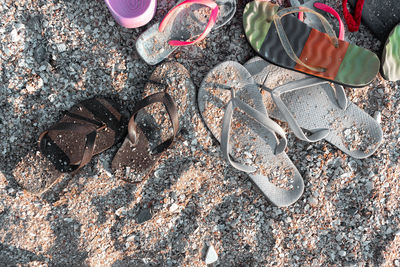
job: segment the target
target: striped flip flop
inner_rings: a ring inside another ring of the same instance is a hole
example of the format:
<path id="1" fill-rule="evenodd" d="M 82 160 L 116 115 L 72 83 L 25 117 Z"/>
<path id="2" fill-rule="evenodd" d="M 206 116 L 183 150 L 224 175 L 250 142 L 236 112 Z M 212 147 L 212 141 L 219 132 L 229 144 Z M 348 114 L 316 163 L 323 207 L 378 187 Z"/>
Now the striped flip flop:
<path id="1" fill-rule="evenodd" d="M 251 46 L 261 57 L 270 62 L 285 68 L 301 72 L 343 85 L 350 87 L 362 87 L 372 82 L 379 70 L 380 63 L 378 57 L 371 51 L 338 39 L 333 30 L 325 18 L 319 13 L 309 9 L 305 8 L 292 7 L 279 10 L 279 6 L 269 2 L 256 0 L 247 4 L 244 11 L 243 19 L 243 23 L 246 36 Z M 323 33 L 310 27 L 293 16 L 287 16 L 291 13 L 308 12 L 317 16 L 321 21 L 327 33 Z"/>

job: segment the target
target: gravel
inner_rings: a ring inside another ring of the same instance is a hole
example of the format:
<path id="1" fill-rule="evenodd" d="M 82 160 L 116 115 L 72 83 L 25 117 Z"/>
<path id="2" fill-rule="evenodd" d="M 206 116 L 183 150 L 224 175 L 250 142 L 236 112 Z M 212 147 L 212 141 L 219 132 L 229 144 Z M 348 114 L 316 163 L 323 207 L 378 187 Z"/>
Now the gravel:
<path id="1" fill-rule="evenodd" d="M 140 184 L 128 184 L 114 177 L 111 171 L 111 161 L 117 146 L 96 157 L 74 177 L 67 176 L 46 194 L 39 197 L 21 189 L 15 181 L 13 170 L 31 152 L 36 151 L 36 141 L 40 133 L 59 119 L 63 112 L 79 101 L 98 95 L 111 96 L 130 111 L 142 97 L 144 86 L 156 66 L 147 66 L 135 51 L 134 44 L 140 33 L 162 18 L 173 5 L 175 1 L 159 0 L 156 18 L 140 29 L 125 29 L 116 24 L 103 1 L 17 1 L 5 0 L 0 2 L 0 69 L 0 218 L 0 266 L 24 265 L 37 266 L 55 265 L 86 266 L 205 266 L 203 250 L 211 243 L 218 253 L 218 266 L 307 265 L 365 265 L 400 266 L 400 149 L 398 145 L 400 138 L 400 82 L 386 82 L 380 75 L 367 87 L 346 90 L 350 100 L 371 115 L 378 114 L 384 134 L 384 142 L 374 155 L 364 160 L 350 158 L 326 142 L 305 143 L 288 134 L 288 154 L 304 178 L 305 192 L 298 202 L 288 208 L 278 208 L 271 205 L 252 184 L 247 176 L 229 166 L 222 157 L 217 144 L 205 127 L 194 103 L 190 113 L 191 125 L 182 130 L 175 145 L 161 159 L 154 173 Z M 213 32 L 199 45 L 179 49 L 167 59 L 184 65 L 189 71 L 196 86 L 213 66 L 225 60 L 234 60 L 243 63 L 255 55 L 245 39 L 241 22 L 243 9 L 248 0 L 239 0 L 237 14 L 227 26 Z M 345 33 L 349 41 L 378 53 L 382 45 L 362 24 L 358 33 Z M 326 0 L 341 13 L 340 1 Z"/>

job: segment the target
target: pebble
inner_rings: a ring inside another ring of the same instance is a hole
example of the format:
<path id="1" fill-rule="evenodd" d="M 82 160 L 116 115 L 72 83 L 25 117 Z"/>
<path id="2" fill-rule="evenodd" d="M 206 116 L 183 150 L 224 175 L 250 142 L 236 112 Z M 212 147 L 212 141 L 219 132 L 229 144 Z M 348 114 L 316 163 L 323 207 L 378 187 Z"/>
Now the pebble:
<path id="1" fill-rule="evenodd" d="M 139 224 L 140 224 L 149 220 L 152 218 L 151 210 L 147 208 L 143 208 L 139 213 L 136 218 L 136 222 Z"/>
<path id="2" fill-rule="evenodd" d="M 345 257 L 347 253 L 343 250 L 340 250 L 338 253 L 339 256 L 344 257 Z"/>
<path id="3" fill-rule="evenodd" d="M 318 204 L 318 200 L 312 197 L 311 196 L 308 200 L 309 204 L 313 206 L 317 205 Z"/>
<path id="4" fill-rule="evenodd" d="M 22 37 L 18 34 L 18 30 L 17 29 L 13 29 L 10 34 L 11 36 L 11 41 L 14 42 L 18 42 L 21 38 Z"/>
<path id="5" fill-rule="evenodd" d="M 136 236 L 135 235 L 131 235 L 125 240 L 128 242 L 134 242 L 136 238 Z"/>
<path id="6" fill-rule="evenodd" d="M 336 239 L 335 237 L 336 241 L 340 242 L 343 238 L 343 234 L 342 233 L 338 233 L 340 234 L 337 234 Z"/>
<path id="7" fill-rule="evenodd" d="M 127 212 L 127 208 L 126 207 L 122 207 L 120 208 L 115 211 L 115 214 L 120 217 L 122 217 L 126 216 Z"/>
<path id="8" fill-rule="evenodd" d="M 382 121 L 381 116 L 382 118 L 381 112 L 379 111 L 375 111 L 373 116 L 376 121 L 380 124 Z"/>
<path id="9" fill-rule="evenodd" d="M 205 259 L 205 263 L 207 264 L 211 264 L 217 261 L 218 260 L 218 256 L 213 246 L 211 244 L 208 248 Z"/>
<path id="10" fill-rule="evenodd" d="M 179 207 L 180 206 L 175 203 L 173 203 L 170 208 L 169 211 L 172 212 L 176 212 L 174 211 L 178 210 Z"/>
<path id="11" fill-rule="evenodd" d="M 31 84 L 28 83 L 26 86 L 27 91 L 30 93 L 32 93 L 36 91 L 36 87 L 31 85 Z"/>
<path id="12" fill-rule="evenodd" d="M 58 53 L 59 51 L 61 53 L 66 51 L 66 45 L 63 43 L 59 44 L 57 44 Z"/>

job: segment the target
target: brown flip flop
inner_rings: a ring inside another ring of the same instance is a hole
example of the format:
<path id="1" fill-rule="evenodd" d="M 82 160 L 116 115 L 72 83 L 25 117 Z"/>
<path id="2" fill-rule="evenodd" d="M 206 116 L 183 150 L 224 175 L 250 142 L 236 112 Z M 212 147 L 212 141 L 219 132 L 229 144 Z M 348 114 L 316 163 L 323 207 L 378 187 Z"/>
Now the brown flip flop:
<path id="1" fill-rule="evenodd" d="M 190 120 L 190 104 L 195 102 L 195 88 L 191 80 L 190 75 L 186 68 L 180 64 L 175 62 L 167 62 L 159 65 L 152 74 L 144 90 L 144 99 L 137 104 L 129 123 L 127 136 L 121 147 L 114 157 L 112 164 L 112 168 L 116 177 L 132 183 L 138 183 L 148 177 L 156 166 L 159 159 L 173 142 L 178 132 L 180 127 L 187 127 Z"/>
<path id="2" fill-rule="evenodd" d="M 163 92 L 159 92 L 145 98 L 136 105 L 128 125 L 128 133 L 122 145 L 116 154 L 112 162 L 112 168 L 118 177 L 129 182 L 139 182 L 147 176 L 155 165 L 158 159 L 162 154 L 173 142 L 179 129 L 178 110 L 174 101 L 168 93 Z M 162 103 L 165 107 L 173 127 L 173 135 L 153 149 L 150 148 L 149 140 L 144 133 L 147 130 L 138 125 L 135 121 L 138 112 L 144 108 L 156 103 Z M 132 180 L 132 174 L 143 174 L 141 175 L 136 175 L 135 180 Z"/>
<path id="3" fill-rule="evenodd" d="M 20 171 L 17 164 L 16 171 L 19 175 L 14 175 L 18 183 L 25 189 L 35 194 L 41 194 L 53 185 L 62 177 L 62 173 L 70 173 L 74 175 L 84 166 L 89 163 L 92 157 L 106 150 L 120 140 L 123 135 L 122 116 L 116 103 L 109 99 L 99 97 L 86 100 L 74 106 L 68 111 L 65 112 L 63 117 L 53 126 L 39 135 L 38 144 L 40 152 L 36 156 L 42 155 L 47 159 L 33 159 L 35 156 L 29 158 L 29 162 L 36 163 L 42 162 L 43 164 L 32 166 L 27 170 Z M 33 176 L 28 174 L 38 173 L 43 171 L 46 175 Z M 48 166 L 44 169 L 35 170 L 44 166 Z M 49 166 L 49 161 L 54 166 Z"/>

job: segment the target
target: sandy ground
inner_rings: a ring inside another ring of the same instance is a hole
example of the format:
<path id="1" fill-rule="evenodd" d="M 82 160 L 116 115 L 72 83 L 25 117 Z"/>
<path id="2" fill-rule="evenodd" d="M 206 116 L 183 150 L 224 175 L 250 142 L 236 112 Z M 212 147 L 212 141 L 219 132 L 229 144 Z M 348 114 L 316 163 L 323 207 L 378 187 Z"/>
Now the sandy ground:
<path id="1" fill-rule="evenodd" d="M 187 122 L 174 147 L 167 152 L 148 179 L 136 185 L 128 184 L 114 177 L 111 172 L 111 160 L 116 151 L 116 146 L 97 156 L 73 178 L 67 177 L 41 198 L 21 189 L 13 173 L 18 164 L 23 164 L 30 153 L 35 153 L 37 136 L 60 118 L 62 112 L 81 100 L 100 95 L 111 96 L 129 110 L 142 98 L 144 85 L 155 68 L 144 63 L 135 51 L 134 44 L 140 33 L 164 16 L 175 3 L 165 0 L 159 1 L 156 18 L 148 25 L 138 29 L 125 29 L 116 24 L 103 1 L 23 1 L 4 0 L 0 4 L 0 66 L 1 70 L 0 83 L 0 266 L 26 265 L 40 266 L 204 266 L 205 247 L 212 244 L 220 257 L 215 266 L 256 266 L 267 265 L 308 266 L 346 265 L 363 266 L 400 266 L 400 190 L 399 139 L 400 83 L 386 82 L 378 75 L 372 84 L 364 88 L 346 89 L 349 99 L 372 116 L 376 112 L 381 112 L 384 143 L 372 157 L 362 160 L 350 158 L 326 142 L 308 143 L 300 141 L 289 133 L 288 154 L 304 178 L 306 190 L 298 202 L 287 208 L 278 208 L 271 205 L 252 184 L 246 175 L 235 170 L 224 161 L 218 145 L 203 124 L 194 99 Z M 188 69 L 196 86 L 213 66 L 225 60 L 234 60 L 243 63 L 255 55 L 245 39 L 241 23 L 243 9 L 248 0 L 239 0 L 237 13 L 228 25 L 212 33 L 199 45 L 180 49 L 167 59 L 179 62 Z M 347 34 L 348 40 L 379 53 L 381 43 L 362 25 L 359 32 Z M 331 0 L 326 2 L 337 8 L 341 5 Z"/>

